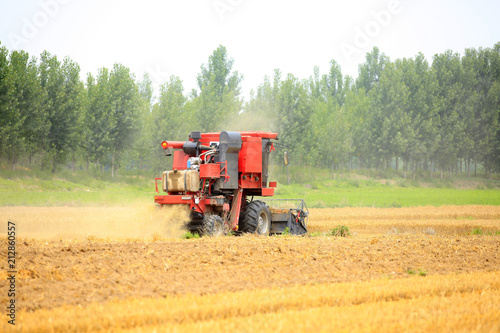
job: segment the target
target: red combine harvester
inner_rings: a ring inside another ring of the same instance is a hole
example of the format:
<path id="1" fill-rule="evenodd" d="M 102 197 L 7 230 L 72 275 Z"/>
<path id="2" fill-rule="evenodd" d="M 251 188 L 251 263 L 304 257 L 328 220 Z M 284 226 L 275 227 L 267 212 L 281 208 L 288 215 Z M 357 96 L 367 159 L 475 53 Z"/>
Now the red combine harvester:
<path id="1" fill-rule="evenodd" d="M 261 235 L 278 234 L 285 232 L 298 235 L 307 233 L 307 224 L 308 210 L 303 200 L 290 200 L 266 199 L 254 200 L 255 196 L 268 198 L 273 196 L 277 182 L 268 182 L 268 169 L 269 155 L 274 149 L 273 140 L 278 140 L 277 133 L 261 132 L 224 132 L 212 133 L 191 132 L 189 140 L 184 142 L 172 141 L 163 141 L 161 145 L 166 156 L 171 156 L 173 148 L 173 170 L 163 172 L 162 178 L 155 178 L 162 181 L 162 188 L 166 195 L 155 195 L 155 202 L 160 205 L 184 204 L 189 206 L 191 213 L 191 219 L 187 226 L 187 230 L 205 235 L 219 236 L 233 231 L 239 233 L 253 233 Z"/>

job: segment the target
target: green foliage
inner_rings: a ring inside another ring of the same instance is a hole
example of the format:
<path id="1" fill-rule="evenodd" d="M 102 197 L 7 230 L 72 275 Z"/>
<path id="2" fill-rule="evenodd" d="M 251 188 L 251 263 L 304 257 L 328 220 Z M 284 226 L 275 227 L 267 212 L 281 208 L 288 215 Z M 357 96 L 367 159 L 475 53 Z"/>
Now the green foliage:
<path id="1" fill-rule="evenodd" d="M 199 239 L 200 237 L 198 233 L 193 233 L 189 231 L 185 232 L 181 237 L 183 239 Z"/>
<path id="2" fill-rule="evenodd" d="M 313 110 L 310 103 L 306 88 L 303 82 L 291 74 L 288 74 L 285 80 L 281 81 L 278 86 L 276 97 L 276 113 L 279 120 L 277 131 L 281 135 L 280 144 L 285 145 L 295 158 L 295 163 L 303 164 L 310 161 L 310 154 L 307 153 L 312 133 L 310 123 L 311 116 Z"/>
<path id="3" fill-rule="evenodd" d="M 140 97 L 137 85 L 136 85 L 134 76 L 127 67 L 120 64 L 114 64 L 113 70 L 110 74 L 109 83 L 111 92 L 112 103 L 110 113 L 115 125 L 111 127 L 109 132 L 112 144 L 111 149 L 111 173 L 113 178 L 116 164 L 120 163 L 121 158 L 124 151 L 127 147 L 132 145 L 136 136 L 135 135 L 139 128 L 139 114 Z"/>
<path id="4" fill-rule="evenodd" d="M 110 173 L 101 173 L 97 170 L 78 170 L 62 169 L 55 174 L 48 170 L 35 169 L 29 170 L 13 170 L 0 167 L 0 205 L 52 206 L 59 205 L 104 205 L 108 204 L 125 205 L 135 202 L 151 203 L 155 192 L 154 175 L 147 171 L 122 171 L 112 179 Z M 500 205 L 500 193 L 499 189 L 469 190 L 452 188 L 420 187 L 399 188 L 396 184 L 388 185 L 372 179 L 358 180 L 359 187 L 355 187 L 346 180 L 330 180 L 327 175 L 324 181 L 319 180 L 314 183 L 318 189 L 308 188 L 307 184 L 278 185 L 276 198 L 304 198 L 309 208 L 346 207 L 389 207 L 397 205 L 404 207 L 416 206 L 465 205 Z"/>
<path id="5" fill-rule="evenodd" d="M 47 134 L 45 150 L 47 151 L 47 157 L 50 159 L 51 169 L 54 173 L 58 167 L 66 163 L 70 155 L 75 152 L 78 147 L 78 143 L 83 139 L 82 130 L 82 126 L 84 107 L 84 96 L 85 92 L 83 84 L 79 79 L 80 66 L 66 57 L 61 65 L 56 56 L 52 56 L 47 52 L 43 52 L 41 56 L 40 72 L 41 84 L 47 93 L 46 107 L 48 111 L 47 115 L 50 126 Z"/>
<path id="6" fill-rule="evenodd" d="M 346 237 L 351 236 L 351 234 L 348 227 L 341 225 L 339 225 L 330 232 L 329 235 L 337 237 Z"/>
<path id="7" fill-rule="evenodd" d="M 219 131 L 224 130 L 223 125 L 227 123 L 230 119 L 236 117 L 241 108 L 241 102 L 238 98 L 240 91 L 240 84 L 242 80 L 242 76 L 236 71 L 232 72 L 234 60 L 228 57 L 227 51 L 225 47 L 220 45 L 209 58 L 208 64 L 201 66 L 201 73 L 197 75 L 198 88 L 201 90 L 200 95 L 193 100 L 195 104 L 195 113 L 197 122 L 192 124 L 196 126 L 201 131 Z"/>
<path id="8" fill-rule="evenodd" d="M 399 202 L 395 200 L 395 201 L 392 202 L 392 204 L 390 204 L 390 207 L 397 208 L 403 207 L 402 206 Z"/>
<path id="9" fill-rule="evenodd" d="M 421 276 L 427 276 L 427 274 L 428 274 L 426 270 L 423 269 L 419 269 L 418 271 L 418 275 Z"/>
<path id="10" fill-rule="evenodd" d="M 150 116 L 150 121 L 148 129 L 144 134 L 148 139 L 149 154 L 145 162 L 151 164 L 156 170 L 160 170 L 165 167 L 165 157 L 161 148 L 160 143 L 164 140 L 177 140 L 179 141 L 186 140 L 186 135 L 191 132 L 196 121 L 193 115 L 193 110 L 190 106 L 184 94 L 182 82 L 178 77 L 172 76 L 169 81 L 160 87 L 160 94 L 157 102 L 153 107 Z"/>
<path id="11" fill-rule="evenodd" d="M 1 205 L 10 206 L 24 205 L 29 206 L 56 206 L 63 205 L 67 206 L 98 205 L 124 205 L 136 202 L 141 203 L 151 203 L 155 193 L 152 178 L 144 175 L 123 173 L 112 179 L 110 174 L 96 175 L 91 172 L 80 171 L 74 172 L 63 169 L 55 174 L 48 170 L 35 169 L 30 171 L 18 170 L 0 170 L 0 199 Z"/>
<path id="12" fill-rule="evenodd" d="M 402 156 L 408 150 L 408 143 L 411 139 L 413 134 L 410 127 L 411 118 L 407 111 L 408 106 L 409 90 L 404 84 L 395 85 L 394 82 L 398 82 L 402 81 L 402 72 L 391 63 L 386 65 L 385 69 L 380 78 L 379 83 L 370 92 L 370 97 L 372 100 L 373 125 L 380 130 L 372 131 L 372 142 L 374 150 L 378 152 L 388 167 L 390 158 Z"/>
<path id="13" fill-rule="evenodd" d="M 500 235 L 500 231 L 485 231 L 479 227 L 476 227 L 478 228 L 474 228 L 470 233 L 469 231 L 468 235 L 489 235 L 491 236 L 496 235 L 494 236 Z"/>
<path id="14" fill-rule="evenodd" d="M 181 78 L 173 76 L 154 94 L 153 85 L 147 73 L 140 82 L 125 65 L 115 63 L 111 69 L 101 68 L 95 77 L 89 74 L 83 84 L 78 64 L 68 58 L 61 60 L 45 51 L 37 59 L 22 51 L 10 51 L 0 46 L 0 162 L 12 169 L 25 167 L 49 169 L 53 172 L 67 167 L 73 170 L 84 168 L 98 176 L 108 173 L 115 177 L 115 170 L 149 172 L 154 176 L 169 166 L 159 145 L 162 140 L 185 140 L 191 131 L 249 130 L 278 132 L 280 140 L 275 143 L 276 152 L 270 159 L 281 169 L 283 151 L 288 151 L 291 161 L 287 178 L 280 169 L 279 183 L 310 183 L 313 190 L 321 192 L 322 188 L 315 181 L 329 177 L 334 186 L 362 188 L 363 184 L 354 179 L 347 186 L 341 179 L 355 169 L 371 178 L 396 179 L 400 187 L 414 188 L 429 183 L 446 188 L 463 173 L 472 178 L 480 172 L 493 179 L 500 168 L 500 42 L 490 48 L 466 49 L 462 55 L 451 51 L 435 54 L 430 65 L 421 53 L 412 58 L 391 60 L 375 46 L 367 55 L 356 79 L 344 75 L 338 63 L 332 58 L 325 75 L 316 66 L 308 80 L 276 69 L 252 93 L 244 105 L 240 93 L 243 76 L 233 69 L 235 63 L 224 46 L 219 46 L 201 67 L 197 79 L 198 89 L 185 93 Z M 356 200 L 346 197 L 336 203 L 343 205 L 356 205 Z M 405 202 L 393 198 L 386 206 L 404 206 Z M 332 200 L 318 200 L 317 205 L 332 205 Z M 407 178 L 409 172 L 413 181 L 398 180 Z"/>
<path id="15" fill-rule="evenodd" d="M 476 228 L 474 228 L 470 233 L 470 235 L 483 235 L 484 233 L 482 229 L 478 227 Z"/>
<path id="16" fill-rule="evenodd" d="M 290 236 L 291 234 L 290 228 L 286 227 L 285 228 L 283 232 L 282 232 L 281 236 Z"/>
<path id="17" fill-rule="evenodd" d="M 455 205 L 475 204 L 480 205 L 500 205 L 500 191 L 498 191 L 499 184 L 494 181 L 482 180 L 483 184 L 493 183 L 497 189 L 487 189 L 477 190 L 475 184 L 480 180 L 473 180 L 469 189 L 463 189 L 464 183 L 459 183 L 460 188 L 456 188 L 454 184 L 446 181 L 414 186 L 411 181 L 401 182 L 390 179 L 379 178 L 377 173 L 372 173 L 378 177 L 361 179 L 357 173 L 346 174 L 344 177 L 332 180 L 328 174 L 329 170 L 315 170 L 311 181 L 305 181 L 301 184 L 286 185 L 286 177 L 274 177 L 280 181 L 276 190 L 276 198 L 304 198 L 309 208 L 362 207 L 395 207 Z M 306 168 L 294 168 L 292 174 L 303 175 L 309 173 Z"/>
<path id="18" fill-rule="evenodd" d="M 372 52 L 366 54 L 366 62 L 360 66 L 359 75 L 356 81 L 357 88 L 364 88 L 365 91 L 368 92 L 378 83 L 387 63 L 389 63 L 389 58 L 383 53 L 381 53 L 378 47 L 374 47 Z"/>

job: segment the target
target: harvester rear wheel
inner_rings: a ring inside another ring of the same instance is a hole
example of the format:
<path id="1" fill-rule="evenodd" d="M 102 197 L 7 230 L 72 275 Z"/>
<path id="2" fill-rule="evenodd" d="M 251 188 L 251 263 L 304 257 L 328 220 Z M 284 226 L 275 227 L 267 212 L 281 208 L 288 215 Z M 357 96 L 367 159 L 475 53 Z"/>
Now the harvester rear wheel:
<path id="1" fill-rule="evenodd" d="M 218 237 L 224 235 L 224 223 L 221 217 L 217 215 L 214 215 L 206 214 L 203 219 L 203 223 L 202 230 L 204 236 L 211 236 Z"/>
<path id="2" fill-rule="evenodd" d="M 239 226 L 239 231 L 246 233 L 252 233 L 260 235 L 269 235 L 271 224 L 270 212 L 267 206 L 264 202 L 256 200 L 251 202 L 247 204 L 244 211 L 240 217 Z"/>
<path id="3" fill-rule="evenodd" d="M 197 212 L 192 211 L 190 216 L 190 220 L 185 226 L 185 228 L 189 231 L 193 233 L 202 234 L 203 222 L 203 215 Z"/>

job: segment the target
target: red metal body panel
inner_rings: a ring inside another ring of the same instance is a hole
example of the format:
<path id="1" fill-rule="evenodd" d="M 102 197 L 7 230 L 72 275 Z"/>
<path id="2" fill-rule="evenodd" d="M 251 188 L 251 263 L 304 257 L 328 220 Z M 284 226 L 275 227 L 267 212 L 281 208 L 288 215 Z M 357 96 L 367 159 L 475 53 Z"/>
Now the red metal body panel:
<path id="1" fill-rule="evenodd" d="M 213 179 L 220 178 L 220 164 L 203 164 L 201 165 L 200 166 L 200 178 L 205 179 Z"/>
<path id="2" fill-rule="evenodd" d="M 202 133 L 201 136 L 200 142 L 205 145 L 209 145 L 210 142 L 219 142 L 220 134 L 221 133 Z"/>
<path id="3" fill-rule="evenodd" d="M 277 139 L 278 135 L 277 133 L 268 132 L 254 131 L 245 131 L 243 132 L 238 132 L 240 133 L 242 137 L 256 137 L 272 139 Z M 215 137 L 218 139 L 216 140 L 211 140 L 214 141 L 218 141 L 218 140 L 220 133 L 216 132 L 212 132 L 208 133 L 201 133 L 202 139 L 202 141 L 204 137 Z"/>
<path id="4" fill-rule="evenodd" d="M 214 197 L 206 198 L 204 201 L 205 205 L 214 205 L 223 206 L 224 204 L 221 205 L 217 203 L 217 198 L 223 198 L 223 196 L 217 196 L 219 197 Z"/>
<path id="5" fill-rule="evenodd" d="M 192 195 L 188 194 L 184 195 L 156 195 L 155 198 L 155 202 L 159 204 L 191 204 L 192 200 Z"/>
<path id="6" fill-rule="evenodd" d="M 187 161 L 189 158 L 189 156 L 185 154 L 182 150 L 175 150 L 173 156 L 173 169 L 184 170 L 187 168 Z"/>
<path id="7" fill-rule="evenodd" d="M 185 204 L 190 206 L 190 210 L 201 213 L 205 213 L 207 206 L 218 206 L 223 208 L 223 210 L 227 211 L 230 209 L 229 204 L 225 203 L 217 203 L 217 198 L 223 198 L 222 196 L 216 197 L 210 197 L 206 198 L 202 197 L 198 199 L 198 205 L 195 199 L 196 193 L 189 193 L 182 195 L 173 194 L 165 195 L 155 195 L 155 203 L 162 205 L 173 204 Z"/>
<path id="8" fill-rule="evenodd" d="M 239 172 L 248 173 L 262 173 L 262 138 L 258 137 L 242 137 L 242 147 L 239 153 L 238 166 Z"/>
<path id="9" fill-rule="evenodd" d="M 274 188 L 262 188 L 262 196 L 273 196 L 274 194 Z"/>

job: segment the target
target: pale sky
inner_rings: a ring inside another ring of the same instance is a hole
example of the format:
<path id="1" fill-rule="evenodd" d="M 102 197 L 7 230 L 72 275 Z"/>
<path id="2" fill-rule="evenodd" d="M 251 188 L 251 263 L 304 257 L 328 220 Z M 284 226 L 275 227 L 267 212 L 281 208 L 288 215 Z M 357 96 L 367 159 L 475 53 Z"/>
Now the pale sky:
<path id="1" fill-rule="evenodd" d="M 244 77 L 242 84 L 243 94 L 247 100 L 251 89 L 262 83 L 265 75 L 272 77 L 274 68 L 280 68 L 284 74 L 291 73 L 302 79 L 311 76 L 315 65 L 319 66 L 322 74 L 328 72 L 330 59 L 334 59 L 341 65 L 343 73 L 357 78 L 358 66 L 373 46 L 377 46 L 392 59 L 415 56 L 420 51 L 431 61 L 433 55 L 449 49 L 461 53 L 467 48 L 491 47 L 500 40 L 500 0 L 470 1 L 388 0 L 321 1 L 265 0 L 145 0 L 141 1 L 117 0 L 0 0 L 0 42 L 10 50 L 22 49 L 37 57 L 44 49 L 61 59 L 67 55 L 81 66 L 83 81 L 89 71 L 95 75 L 100 67 L 112 67 L 113 63 L 119 62 L 128 67 L 141 79 L 144 72 L 148 72 L 156 86 L 167 81 L 171 74 L 178 76 L 183 80 L 186 93 L 196 87 L 196 76 L 200 71 L 200 67 L 220 44 L 226 46 L 229 54 L 235 61 L 234 66 Z"/>

